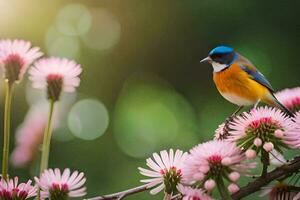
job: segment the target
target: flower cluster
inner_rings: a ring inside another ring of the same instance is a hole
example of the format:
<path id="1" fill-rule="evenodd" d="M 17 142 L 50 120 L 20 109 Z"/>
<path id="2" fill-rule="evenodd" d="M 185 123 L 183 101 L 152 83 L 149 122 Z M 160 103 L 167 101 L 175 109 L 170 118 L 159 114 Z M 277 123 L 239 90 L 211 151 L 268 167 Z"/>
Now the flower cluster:
<path id="1" fill-rule="evenodd" d="M 48 169 L 51 135 L 56 126 L 55 117 L 55 105 L 60 101 L 63 92 L 74 92 L 79 85 L 82 71 L 81 65 L 72 60 L 54 57 L 39 59 L 43 54 L 38 47 L 32 47 L 31 43 L 23 40 L 0 40 L 0 65 L 2 69 L 6 87 L 6 91 L 4 119 L 4 135 L 2 175 L 0 182 L 0 200 L 23 200 L 31 198 L 58 200 L 66 200 L 72 197 L 81 197 L 86 195 L 85 179 L 84 172 L 72 171 L 67 168 L 61 172 L 58 168 Z M 279 109 L 267 107 L 254 108 L 250 111 L 228 119 L 218 127 L 213 140 L 198 144 L 187 152 L 172 149 L 160 151 L 146 160 L 146 164 L 150 169 L 139 167 L 139 173 L 150 178 L 141 180 L 143 189 L 151 189 L 150 193 L 154 195 L 164 190 L 165 200 L 179 197 L 183 200 L 211 200 L 216 187 L 223 199 L 231 199 L 231 195 L 241 190 L 238 183 L 241 176 L 247 176 L 251 174 L 251 170 L 256 167 L 257 163 L 247 160 L 255 158 L 260 155 L 263 166 L 263 175 L 267 174 L 269 164 L 280 165 L 287 162 L 283 156 L 284 149 L 296 149 L 300 147 L 300 87 L 283 90 L 275 94 L 281 103 L 295 115 L 291 118 Z M 10 179 L 8 175 L 9 144 L 10 138 L 10 115 L 13 87 L 14 83 L 20 83 L 30 65 L 34 65 L 29 69 L 29 77 L 33 88 L 42 89 L 47 93 L 48 109 L 41 109 L 40 105 L 29 113 L 18 132 L 15 149 L 11 157 L 12 163 L 16 166 L 24 166 L 32 159 L 40 144 L 43 142 L 39 177 L 34 177 L 37 184 L 33 185 L 31 180 L 20 184 L 17 177 Z M 292 190 L 296 187 L 283 182 L 285 177 L 275 185 L 263 188 L 263 195 L 269 194 L 270 199 L 300 199 L 300 194 Z M 120 199 L 127 195 L 115 197 L 109 196 L 115 199 Z"/>
<path id="2" fill-rule="evenodd" d="M 183 199 L 212 199 L 211 195 L 214 188 L 218 188 L 222 198 L 226 199 L 230 198 L 229 193 L 234 193 L 239 190 L 238 181 L 241 176 L 246 176 L 251 175 L 251 170 L 258 165 L 254 162 L 250 162 L 246 159 L 254 158 L 261 152 L 261 160 L 264 165 L 274 164 L 278 166 L 287 162 L 282 155 L 285 149 L 294 149 L 300 147 L 300 112 L 296 113 L 294 119 L 287 116 L 279 109 L 267 107 L 259 107 L 243 113 L 221 124 L 216 131 L 214 140 L 199 144 L 190 150 L 188 154 L 182 159 L 178 160 L 177 165 L 171 165 L 173 158 L 174 158 L 172 149 L 168 155 L 167 151 L 162 151 L 159 156 L 156 152 L 153 156 L 155 161 L 154 162 L 151 158 L 147 159 L 147 165 L 153 170 L 147 170 L 139 167 L 141 174 L 152 178 L 141 181 L 147 183 L 149 188 L 159 185 L 156 189 L 152 189 L 151 194 L 155 194 L 164 189 L 166 193 L 174 195 L 179 193 Z M 270 192 L 271 196 L 284 194 L 284 189 L 280 188 Z M 291 193 L 291 189 L 285 191 L 291 195 L 296 196 L 296 193 Z M 267 172 L 263 170 L 263 173 Z"/>
<path id="3" fill-rule="evenodd" d="M 40 199 L 64 200 L 70 197 L 80 197 L 85 195 L 86 189 L 84 186 L 86 179 L 83 174 L 76 171 L 72 173 L 68 168 L 61 173 L 59 169 L 48 169 L 48 157 L 52 130 L 56 127 L 56 120 L 51 120 L 55 114 L 54 103 L 59 100 L 62 92 L 74 92 L 75 88 L 79 86 L 80 80 L 79 76 L 82 71 L 81 66 L 74 61 L 63 58 L 43 58 L 37 61 L 43 54 L 38 47 L 32 47 L 30 42 L 22 40 L 10 40 L 0 40 L 0 64 L 6 84 L 6 90 L 4 122 L 4 142 L 2 166 L 2 176 L 0 182 L 0 199 L 5 200 L 22 200 L 35 197 L 42 197 Z M 35 179 L 37 186 L 33 186 L 31 180 L 25 183 L 18 184 L 18 178 L 9 179 L 8 172 L 8 167 L 10 132 L 10 115 L 13 87 L 14 83 L 20 83 L 27 70 L 33 63 L 33 67 L 29 68 L 30 79 L 34 88 L 46 89 L 50 100 L 50 106 L 41 106 L 41 104 L 33 105 L 27 115 L 22 125 L 17 134 L 16 147 L 11 157 L 11 162 L 16 166 L 22 167 L 28 163 L 34 156 L 43 140 L 43 148 L 41 166 L 41 176 Z"/>

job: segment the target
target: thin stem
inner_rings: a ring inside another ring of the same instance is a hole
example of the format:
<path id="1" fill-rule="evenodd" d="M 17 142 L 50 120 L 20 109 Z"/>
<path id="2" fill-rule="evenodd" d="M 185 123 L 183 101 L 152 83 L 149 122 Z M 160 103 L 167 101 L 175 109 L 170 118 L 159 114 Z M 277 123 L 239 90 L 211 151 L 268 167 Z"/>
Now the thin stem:
<path id="1" fill-rule="evenodd" d="M 54 106 L 55 101 L 51 100 L 50 101 L 50 106 L 48 120 L 46 128 L 44 134 L 42 150 L 42 155 L 41 159 L 40 172 L 41 173 L 46 169 L 48 168 L 48 164 L 49 156 L 50 146 L 52 131 L 52 120 L 53 116 Z"/>
<path id="2" fill-rule="evenodd" d="M 113 200 L 122 199 L 127 196 L 138 193 L 145 191 L 149 189 L 151 189 L 146 186 L 147 185 L 141 185 L 143 186 L 139 186 L 134 188 L 119 192 L 111 194 L 99 196 L 87 199 L 85 200 Z"/>
<path id="3" fill-rule="evenodd" d="M 6 181 L 8 174 L 8 168 L 9 152 L 10 134 L 11 108 L 12 98 L 13 87 L 13 83 L 11 83 L 8 81 L 6 81 L 5 84 L 5 101 L 4 120 L 4 133 L 3 148 L 2 167 L 2 176 Z"/>
<path id="4" fill-rule="evenodd" d="M 229 193 L 228 192 L 227 188 L 225 188 L 225 185 L 222 177 L 221 177 L 216 181 L 217 183 L 217 187 L 219 191 L 222 198 L 222 200 L 232 200 L 232 199 Z"/>
<path id="5" fill-rule="evenodd" d="M 269 162 L 269 153 L 267 152 L 263 149 L 262 148 L 261 155 L 261 161 L 263 165 L 262 175 L 260 176 L 265 176 L 267 174 Z"/>

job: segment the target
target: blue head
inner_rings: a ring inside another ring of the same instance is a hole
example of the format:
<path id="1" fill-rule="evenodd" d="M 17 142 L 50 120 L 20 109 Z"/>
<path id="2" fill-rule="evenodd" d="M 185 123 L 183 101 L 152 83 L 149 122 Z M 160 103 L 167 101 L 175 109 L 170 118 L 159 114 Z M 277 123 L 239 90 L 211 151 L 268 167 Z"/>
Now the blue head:
<path id="1" fill-rule="evenodd" d="M 237 57 L 237 55 L 234 50 L 233 48 L 226 46 L 218 46 L 210 51 L 207 57 L 200 62 L 204 62 L 206 61 L 212 64 L 214 68 L 215 71 L 219 71 L 231 65 Z"/>

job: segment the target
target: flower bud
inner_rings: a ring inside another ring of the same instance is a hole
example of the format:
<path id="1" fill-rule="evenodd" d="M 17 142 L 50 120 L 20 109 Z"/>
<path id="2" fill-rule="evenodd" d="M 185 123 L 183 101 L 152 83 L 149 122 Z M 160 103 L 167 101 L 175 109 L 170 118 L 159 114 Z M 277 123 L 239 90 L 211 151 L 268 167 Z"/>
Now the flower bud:
<path id="1" fill-rule="evenodd" d="M 240 178 L 240 174 L 237 172 L 231 172 L 228 176 L 231 181 L 235 182 Z"/>
<path id="2" fill-rule="evenodd" d="M 248 149 L 245 153 L 245 154 L 248 159 L 252 159 L 256 157 L 256 151 L 252 150 L 253 149 Z"/>
<path id="3" fill-rule="evenodd" d="M 232 184 L 229 184 L 228 189 L 228 191 L 232 194 L 238 191 L 239 191 L 239 186 L 234 183 L 230 183 Z"/>
<path id="4" fill-rule="evenodd" d="M 231 158 L 227 157 L 223 158 L 221 162 L 223 164 L 221 165 L 227 166 L 231 164 L 232 163 Z"/>
<path id="5" fill-rule="evenodd" d="M 277 131 L 276 129 L 274 133 L 275 137 L 280 138 L 282 138 L 284 135 L 283 131 L 279 129 L 277 129 Z"/>
<path id="6" fill-rule="evenodd" d="M 259 138 L 255 138 L 254 141 L 254 145 L 258 147 L 262 145 L 262 140 Z"/>
<path id="7" fill-rule="evenodd" d="M 265 151 L 269 152 L 273 150 L 274 148 L 274 147 L 273 143 L 269 142 L 268 142 L 264 144 L 263 147 Z"/>
<path id="8" fill-rule="evenodd" d="M 216 185 L 215 181 L 211 179 L 210 179 L 206 181 L 205 180 L 204 187 L 207 191 L 209 191 L 213 190 Z"/>

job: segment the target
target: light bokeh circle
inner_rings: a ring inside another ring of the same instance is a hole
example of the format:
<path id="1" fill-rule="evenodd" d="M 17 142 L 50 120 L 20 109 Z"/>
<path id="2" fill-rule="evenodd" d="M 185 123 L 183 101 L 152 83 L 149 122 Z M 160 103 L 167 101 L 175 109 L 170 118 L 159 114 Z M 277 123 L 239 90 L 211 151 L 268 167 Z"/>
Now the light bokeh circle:
<path id="1" fill-rule="evenodd" d="M 61 9 L 57 15 L 56 24 L 57 27 L 60 32 L 66 35 L 72 36 L 76 36 L 84 34 L 88 32 L 91 26 L 91 15 L 89 9 L 85 6 L 81 4 L 68 4 Z"/>
<path id="2" fill-rule="evenodd" d="M 113 47 L 119 42 L 121 34 L 121 25 L 117 18 L 108 10 L 103 8 L 95 8 L 90 11 L 91 13 L 92 19 L 92 23 L 91 27 L 87 33 L 81 36 L 83 40 L 83 41 L 89 48 L 99 50 L 107 50 Z"/>
<path id="3" fill-rule="evenodd" d="M 104 104 L 98 100 L 92 99 L 84 99 L 74 104 L 74 106 L 72 107 L 68 116 L 68 126 L 70 130 L 74 135 L 76 137 L 86 140 L 93 140 L 99 137 L 104 134 L 108 127 L 109 123 L 109 115 L 107 110 Z"/>

